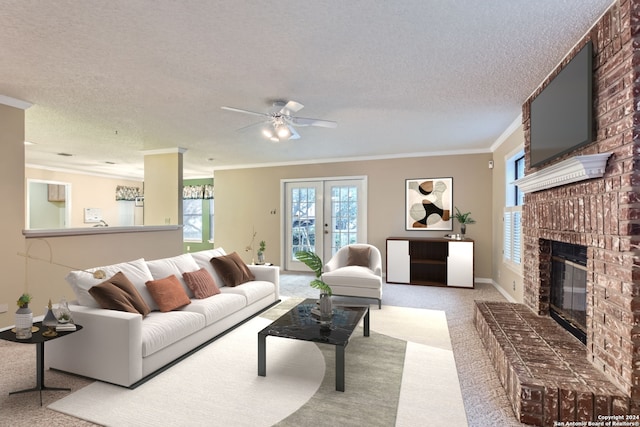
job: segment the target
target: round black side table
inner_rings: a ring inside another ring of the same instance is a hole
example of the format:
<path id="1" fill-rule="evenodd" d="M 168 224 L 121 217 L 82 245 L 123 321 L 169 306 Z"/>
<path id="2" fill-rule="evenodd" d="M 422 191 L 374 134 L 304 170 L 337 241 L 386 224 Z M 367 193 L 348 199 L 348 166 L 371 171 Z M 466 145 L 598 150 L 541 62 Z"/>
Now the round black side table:
<path id="1" fill-rule="evenodd" d="M 40 404 L 42 407 L 42 390 L 59 390 L 70 391 L 70 388 L 47 387 L 44 383 L 44 345 L 46 341 L 57 339 L 78 331 L 82 329 L 82 326 L 76 324 L 76 330 L 72 331 L 58 331 L 56 336 L 50 337 L 42 335 L 48 329 L 42 325 L 42 322 L 34 322 L 33 326 L 37 326 L 39 330 L 33 333 L 31 339 L 17 339 L 15 333 L 11 330 L 7 330 L 0 332 L 0 338 L 9 341 L 26 344 L 36 344 L 36 386 L 28 389 L 10 392 L 9 395 L 35 391 L 39 391 L 40 395 Z"/>

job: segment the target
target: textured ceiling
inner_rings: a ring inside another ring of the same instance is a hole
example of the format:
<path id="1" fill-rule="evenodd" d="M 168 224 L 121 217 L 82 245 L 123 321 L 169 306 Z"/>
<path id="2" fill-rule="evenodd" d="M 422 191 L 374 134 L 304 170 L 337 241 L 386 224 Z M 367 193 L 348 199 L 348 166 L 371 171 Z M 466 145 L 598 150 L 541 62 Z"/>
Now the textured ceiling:
<path id="1" fill-rule="evenodd" d="M 430 0 L 225 1 L 83 0 L 0 0 L 0 94 L 34 104 L 26 112 L 26 139 L 34 143 L 26 148 L 27 164 L 138 178 L 143 178 L 143 151 L 181 147 L 187 149 L 184 158 L 185 178 L 211 176 L 215 169 L 254 165 L 361 158 L 376 158 L 449 153 L 489 152 L 492 145 L 520 114 L 522 103 L 611 4 L 613 0 L 464 0 L 454 1 Z M 291 99 L 306 105 L 297 115 L 339 122 L 337 129 L 299 127 L 300 140 L 272 143 L 261 136 L 259 127 L 237 130 L 256 122 L 256 117 L 222 110 L 221 105 L 268 113 L 274 100 Z M 60 151 L 74 156 L 59 157 Z"/>

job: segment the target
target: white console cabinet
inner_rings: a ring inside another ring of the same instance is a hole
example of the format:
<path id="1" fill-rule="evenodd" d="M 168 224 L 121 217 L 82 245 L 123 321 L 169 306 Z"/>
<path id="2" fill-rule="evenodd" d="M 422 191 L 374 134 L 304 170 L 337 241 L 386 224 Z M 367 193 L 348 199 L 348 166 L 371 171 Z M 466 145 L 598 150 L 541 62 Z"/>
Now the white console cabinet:
<path id="1" fill-rule="evenodd" d="M 470 239 L 458 240 L 443 238 L 413 238 L 393 237 L 387 239 L 387 263 L 386 282 L 391 283 L 460 287 L 474 288 L 474 241 Z"/>

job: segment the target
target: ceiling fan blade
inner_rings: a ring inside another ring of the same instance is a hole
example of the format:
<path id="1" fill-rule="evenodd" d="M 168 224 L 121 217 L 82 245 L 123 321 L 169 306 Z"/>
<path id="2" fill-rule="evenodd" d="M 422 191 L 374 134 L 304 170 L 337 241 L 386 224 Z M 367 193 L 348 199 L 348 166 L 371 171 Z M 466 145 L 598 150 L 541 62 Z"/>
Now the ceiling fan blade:
<path id="1" fill-rule="evenodd" d="M 331 128 L 337 128 L 337 122 L 333 121 L 316 119 L 310 118 L 295 117 L 291 117 L 291 123 L 296 126 L 311 126 Z"/>
<path id="2" fill-rule="evenodd" d="M 264 120 L 262 121 L 253 123 L 245 126 L 235 130 L 238 132 L 243 132 L 257 126 L 260 126 L 270 122 L 270 120 Z"/>
<path id="3" fill-rule="evenodd" d="M 237 112 L 249 114 L 266 117 L 270 117 L 270 115 L 265 113 L 256 112 L 242 109 L 232 107 L 222 106 L 221 109 L 234 112 Z"/>
<path id="4" fill-rule="evenodd" d="M 289 131 L 291 132 L 291 136 L 287 139 L 291 140 L 295 140 L 300 139 L 300 135 L 297 132 L 293 127 L 294 126 L 288 126 Z"/>
<path id="5" fill-rule="evenodd" d="M 288 101 L 286 105 L 284 105 L 280 111 L 281 114 L 290 116 L 291 115 L 302 109 L 304 105 L 295 101 Z"/>

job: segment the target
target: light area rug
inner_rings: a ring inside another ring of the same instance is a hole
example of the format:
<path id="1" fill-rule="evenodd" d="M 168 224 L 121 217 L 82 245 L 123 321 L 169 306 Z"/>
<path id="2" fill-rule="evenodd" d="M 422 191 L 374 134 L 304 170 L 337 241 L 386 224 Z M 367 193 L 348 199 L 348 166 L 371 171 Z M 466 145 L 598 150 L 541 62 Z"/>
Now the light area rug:
<path id="1" fill-rule="evenodd" d="M 331 426 L 442 426 L 463 427 L 468 425 L 464 408 L 445 315 L 443 311 L 384 306 L 381 310 L 371 306 L 371 337 L 363 337 L 361 327 L 355 331 L 346 350 L 346 389 L 344 393 L 335 391 L 335 347 L 271 337 L 267 340 L 267 377 L 257 377 L 257 332 L 271 321 L 257 317 L 134 390 L 96 382 L 50 405 L 50 409 L 107 426 L 187 426 Z M 264 315 L 273 319 L 298 301 L 292 298 Z"/>
<path id="2" fill-rule="evenodd" d="M 468 426 L 446 319 L 444 311 L 385 306 L 380 310 L 371 310 L 371 328 L 375 331 L 407 341 L 407 345 L 396 422 L 397 427 L 430 426 Z"/>
<path id="3" fill-rule="evenodd" d="M 312 343 L 278 338 L 278 346 L 269 341 L 267 349 L 267 377 L 257 377 L 257 333 L 271 322 L 267 319 L 256 317 L 151 380 L 132 390 L 100 382 L 96 382 L 50 405 L 50 409 L 106 426 L 261 426 L 272 425 L 296 410 L 316 392 L 324 376 L 325 362 L 317 346 Z"/>

